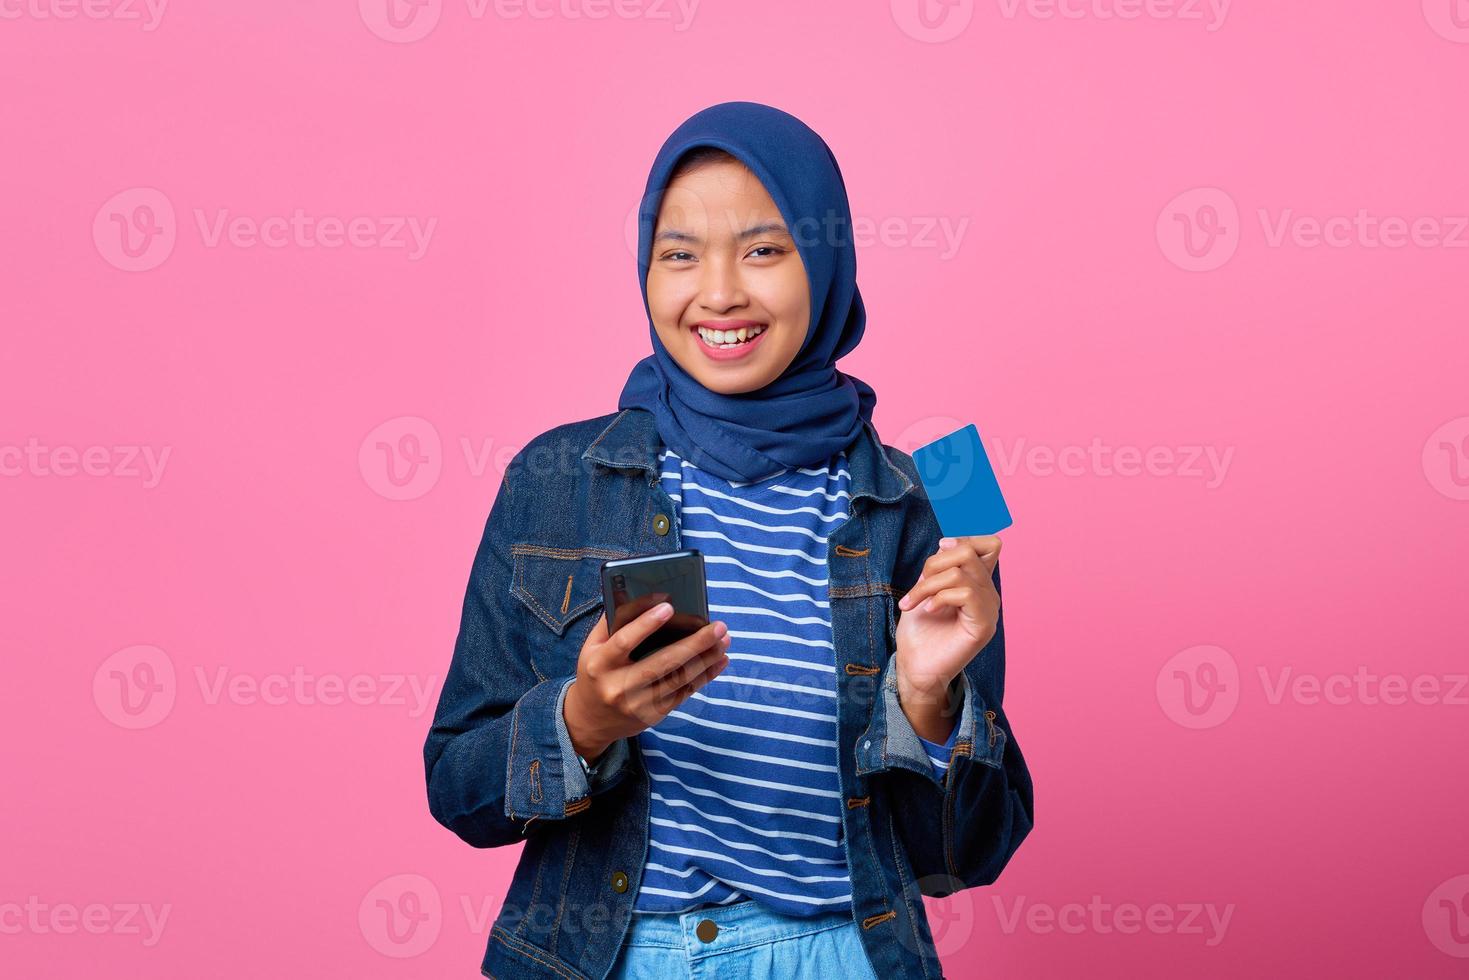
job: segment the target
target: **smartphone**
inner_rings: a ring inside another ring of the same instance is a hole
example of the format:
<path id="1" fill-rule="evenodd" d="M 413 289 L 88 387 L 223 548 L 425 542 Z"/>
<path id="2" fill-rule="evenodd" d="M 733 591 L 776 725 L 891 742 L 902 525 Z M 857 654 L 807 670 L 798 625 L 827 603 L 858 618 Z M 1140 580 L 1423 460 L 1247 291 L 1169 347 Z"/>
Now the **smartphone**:
<path id="1" fill-rule="evenodd" d="M 630 654 L 630 660 L 639 660 L 666 646 L 690 635 L 709 624 L 707 589 L 703 556 L 695 548 L 686 550 L 605 561 L 602 566 L 602 584 L 609 635 L 662 601 L 671 602 L 674 611 L 670 619 L 638 645 Z"/>

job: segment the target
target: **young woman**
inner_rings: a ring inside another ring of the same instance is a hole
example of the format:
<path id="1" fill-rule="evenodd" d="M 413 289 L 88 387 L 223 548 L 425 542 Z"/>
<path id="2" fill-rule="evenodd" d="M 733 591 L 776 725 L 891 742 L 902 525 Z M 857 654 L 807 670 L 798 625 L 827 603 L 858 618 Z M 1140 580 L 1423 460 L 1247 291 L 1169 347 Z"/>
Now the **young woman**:
<path id="1" fill-rule="evenodd" d="M 491 977 L 941 977 L 921 898 L 993 882 L 1032 827 L 1032 781 L 1003 711 L 1004 655 L 996 537 L 942 538 L 910 457 L 880 442 L 871 424 L 874 390 L 834 367 L 865 332 L 845 185 L 826 142 L 792 115 L 765 105 L 732 101 L 697 112 L 670 136 L 654 161 L 639 219 L 639 270 L 654 352 L 635 365 L 613 414 L 561 425 L 538 436 L 508 466 L 471 570 L 458 640 L 424 752 L 431 812 L 475 847 L 526 844 L 490 938 L 481 971 Z M 627 653 L 659 627 L 668 605 L 652 608 L 610 636 L 599 593 L 603 560 L 688 548 L 704 553 L 712 623 L 635 663 Z"/>

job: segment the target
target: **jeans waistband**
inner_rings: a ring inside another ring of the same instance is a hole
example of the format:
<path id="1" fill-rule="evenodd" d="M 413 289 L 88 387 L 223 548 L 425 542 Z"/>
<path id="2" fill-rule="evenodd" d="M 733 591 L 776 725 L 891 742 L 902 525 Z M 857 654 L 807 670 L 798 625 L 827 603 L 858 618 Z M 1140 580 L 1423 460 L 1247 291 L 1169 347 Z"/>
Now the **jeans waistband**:
<path id="1" fill-rule="evenodd" d="M 821 912 L 811 916 L 788 915 L 765 908 L 756 900 L 751 899 L 723 906 L 711 906 L 686 912 L 634 912 L 625 941 L 629 946 L 656 946 L 682 949 L 692 958 L 798 937 L 854 923 L 850 910 Z M 700 939 L 697 930 L 704 920 L 713 921 L 718 933 L 710 940 Z"/>

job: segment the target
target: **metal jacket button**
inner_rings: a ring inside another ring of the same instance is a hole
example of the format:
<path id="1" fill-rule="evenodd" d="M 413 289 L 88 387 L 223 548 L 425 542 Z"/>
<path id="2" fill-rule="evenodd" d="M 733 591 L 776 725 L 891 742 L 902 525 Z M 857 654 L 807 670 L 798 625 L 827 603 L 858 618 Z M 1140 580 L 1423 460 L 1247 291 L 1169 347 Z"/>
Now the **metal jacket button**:
<path id="1" fill-rule="evenodd" d="M 667 534 L 670 526 L 669 518 L 665 514 L 659 513 L 653 518 L 653 529 L 658 536 L 663 536 Z"/>
<path id="2" fill-rule="evenodd" d="M 626 891 L 628 887 L 628 878 L 624 871 L 618 870 L 613 873 L 611 877 L 611 886 L 615 892 L 622 893 Z"/>
<path id="3" fill-rule="evenodd" d="M 712 942 L 718 935 L 718 927 L 716 923 L 709 919 L 704 919 L 697 924 L 696 929 L 696 934 L 699 939 L 706 943 Z"/>

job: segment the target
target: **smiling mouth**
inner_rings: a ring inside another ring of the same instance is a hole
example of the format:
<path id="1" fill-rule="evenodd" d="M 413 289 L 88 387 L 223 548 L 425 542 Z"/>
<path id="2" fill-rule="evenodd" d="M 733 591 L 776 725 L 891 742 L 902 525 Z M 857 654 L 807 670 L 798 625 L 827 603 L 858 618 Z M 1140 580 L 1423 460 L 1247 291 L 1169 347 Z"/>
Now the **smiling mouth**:
<path id="1" fill-rule="evenodd" d="M 700 323 L 693 327 L 705 344 L 716 349 L 734 349 L 751 342 L 767 330 L 767 325 L 744 322 L 733 329 L 727 328 L 713 328 Z"/>

